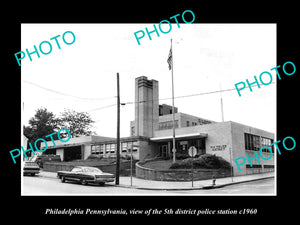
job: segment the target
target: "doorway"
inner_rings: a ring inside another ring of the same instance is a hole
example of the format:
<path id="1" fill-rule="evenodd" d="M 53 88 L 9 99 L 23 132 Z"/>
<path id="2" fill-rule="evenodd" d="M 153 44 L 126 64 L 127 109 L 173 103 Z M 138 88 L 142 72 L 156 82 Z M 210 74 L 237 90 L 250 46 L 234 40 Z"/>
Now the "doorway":
<path id="1" fill-rule="evenodd" d="M 81 146 L 74 146 L 70 147 L 64 148 L 64 161 L 70 161 L 78 159 L 81 159 L 82 157 L 81 150 Z"/>
<path id="2" fill-rule="evenodd" d="M 168 156 L 168 145 L 164 144 L 162 146 L 161 144 L 159 148 L 160 152 L 160 156 L 164 158 Z"/>

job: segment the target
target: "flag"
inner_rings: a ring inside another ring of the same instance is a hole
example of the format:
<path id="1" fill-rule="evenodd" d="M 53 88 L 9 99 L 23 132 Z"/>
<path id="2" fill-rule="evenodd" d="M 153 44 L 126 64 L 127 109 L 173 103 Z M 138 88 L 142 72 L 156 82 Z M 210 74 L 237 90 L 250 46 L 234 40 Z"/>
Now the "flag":
<path id="1" fill-rule="evenodd" d="M 172 66 L 172 48 L 170 48 L 169 56 L 168 57 L 167 61 L 169 66 L 169 70 L 171 70 Z"/>

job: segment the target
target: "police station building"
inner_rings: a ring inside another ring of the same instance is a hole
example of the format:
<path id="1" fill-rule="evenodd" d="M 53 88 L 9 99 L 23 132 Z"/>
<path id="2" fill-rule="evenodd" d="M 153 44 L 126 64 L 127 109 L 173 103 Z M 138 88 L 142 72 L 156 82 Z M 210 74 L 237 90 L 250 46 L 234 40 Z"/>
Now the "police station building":
<path id="1" fill-rule="evenodd" d="M 217 122 L 179 112 L 175 106 L 174 108 L 175 118 L 176 154 L 187 154 L 189 148 L 192 146 L 196 147 L 198 154 L 214 154 L 223 158 L 232 164 L 234 176 L 256 173 L 270 172 L 274 170 L 274 156 L 268 160 L 261 159 L 258 161 L 255 152 L 257 153 L 258 157 L 269 158 L 271 153 L 267 149 L 263 149 L 262 153 L 258 154 L 261 147 L 265 146 L 269 146 L 274 154 L 274 146 L 269 145 L 274 142 L 274 134 L 263 130 L 230 121 L 222 122 Z M 130 123 L 130 130 L 131 136 L 121 138 L 120 152 L 122 156 L 130 155 L 132 150 L 134 158 L 142 161 L 157 157 L 172 157 L 172 140 L 173 134 L 172 107 L 164 104 L 160 105 L 158 98 L 159 88 L 157 80 L 149 80 L 144 75 L 135 79 L 135 120 Z M 116 153 L 116 138 L 93 136 L 81 136 L 83 137 L 73 138 L 67 143 L 56 142 L 54 147 L 52 142 L 48 142 L 48 150 L 43 154 L 58 154 L 64 162 L 76 159 L 85 159 L 92 155 L 102 157 L 114 156 Z M 242 171 L 239 171 L 233 160 L 239 157 L 245 157 L 246 153 L 251 159 L 252 166 L 248 162 L 240 166 Z"/>

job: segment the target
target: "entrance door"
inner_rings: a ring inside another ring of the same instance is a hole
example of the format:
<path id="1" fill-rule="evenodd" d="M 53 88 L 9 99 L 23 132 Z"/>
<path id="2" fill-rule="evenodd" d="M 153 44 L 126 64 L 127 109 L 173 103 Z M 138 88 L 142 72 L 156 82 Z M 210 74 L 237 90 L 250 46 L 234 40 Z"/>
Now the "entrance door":
<path id="1" fill-rule="evenodd" d="M 188 141 L 180 141 L 179 143 L 180 147 L 180 151 L 183 153 L 187 153 L 188 147 Z"/>
<path id="2" fill-rule="evenodd" d="M 161 145 L 160 148 L 160 153 L 161 157 L 167 157 L 168 149 L 168 145 Z"/>

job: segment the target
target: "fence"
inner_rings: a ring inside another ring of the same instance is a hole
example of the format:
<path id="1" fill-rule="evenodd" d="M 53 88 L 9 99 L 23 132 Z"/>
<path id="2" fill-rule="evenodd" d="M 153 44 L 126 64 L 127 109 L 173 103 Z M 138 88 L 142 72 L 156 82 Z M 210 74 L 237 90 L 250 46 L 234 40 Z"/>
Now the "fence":
<path id="1" fill-rule="evenodd" d="M 192 179 L 192 173 L 191 169 L 180 169 L 160 170 L 156 170 L 148 168 L 142 166 L 143 163 L 137 162 L 136 165 L 136 177 L 148 180 L 167 181 L 191 181 Z M 194 169 L 193 178 L 195 180 L 199 180 L 212 179 L 213 176 L 217 177 L 215 178 L 227 177 L 231 176 L 231 172 L 230 169 L 226 170 L 222 169 Z"/>
<path id="2" fill-rule="evenodd" d="M 73 165 L 69 161 L 68 163 L 60 162 L 47 162 L 43 164 L 43 170 L 51 172 L 64 171 L 70 171 L 76 166 L 90 166 L 88 165 L 83 165 L 85 164 L 79 165 L 74 163 Z M 120 164 L 120 175 L 125 176 L 130 176 L 130 160 L 126 161 L 122 161 Z M 104 172 L 115 174 L 116 172 L 116 164 L 114 163 L 115 164 L 101 165 L 94 165 L 92 166 L 98 168 Z M 135 173 L 135 168 L 134 163 L 137 161 L 133 161 L 133 176 Z"/>

